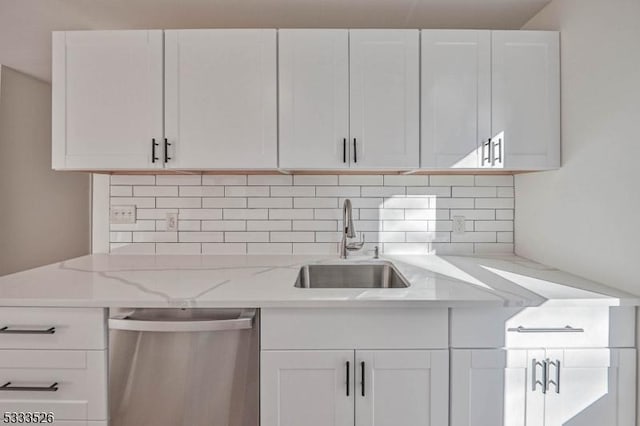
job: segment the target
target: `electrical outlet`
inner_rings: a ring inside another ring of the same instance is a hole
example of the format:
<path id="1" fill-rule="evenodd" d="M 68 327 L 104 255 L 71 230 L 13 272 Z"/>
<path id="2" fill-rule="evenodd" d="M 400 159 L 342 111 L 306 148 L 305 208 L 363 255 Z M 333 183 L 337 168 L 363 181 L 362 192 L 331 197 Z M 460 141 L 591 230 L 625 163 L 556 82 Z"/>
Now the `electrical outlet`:
<path id="1" fill-rule="evenodd" d="M 466 229 L 465 220 L 467 219 L 463 216 L 454 216 L 453 219 L 453 233 L 456 234 L 461 234 L 465 233 Z"/>
<path id="2" fill-rule="evenodd" d="M 166 213 L 166 231 L 177 231 L 178 229 L 178 213 Z"/>
<path id="3" fill-rule="evenodd" d="M 110 211 L 110 224 L 136 224 L 136 205 L 119 205 L 117 206 L 111 206 Z"/>

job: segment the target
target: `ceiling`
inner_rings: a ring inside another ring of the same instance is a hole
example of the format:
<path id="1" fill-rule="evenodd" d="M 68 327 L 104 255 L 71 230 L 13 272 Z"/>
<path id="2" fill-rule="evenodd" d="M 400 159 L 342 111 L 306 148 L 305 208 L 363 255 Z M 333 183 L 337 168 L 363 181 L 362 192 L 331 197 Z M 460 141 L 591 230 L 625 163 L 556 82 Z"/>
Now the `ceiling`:
<path id="1" fill-rule="evenodd" d="M 170 28 L 214 28 L 218 27 L 255 28 L 294 28 L 315 27 L 340 28 L 467 28 L 518 29 L 547 4 L 550 0 L 0 0 L 0 63 L 46 81 L 50 81 L 50 34 L 51 30 Z"/>

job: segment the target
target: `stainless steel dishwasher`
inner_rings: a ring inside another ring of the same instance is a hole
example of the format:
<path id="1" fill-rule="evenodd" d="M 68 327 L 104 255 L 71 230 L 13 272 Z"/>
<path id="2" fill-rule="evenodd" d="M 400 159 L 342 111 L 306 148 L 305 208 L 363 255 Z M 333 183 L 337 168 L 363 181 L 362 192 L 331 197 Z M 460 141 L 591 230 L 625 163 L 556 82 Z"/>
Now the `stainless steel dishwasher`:
<path id="1" fill-rule="evenodd" d="M 257 310 L 223 309 L 112 309 L 109 321 L 110 336 L 109 395 L 110 426 L 258 426 L 259 420 L 258 398 L 259 390 L 259 319 Z"/>

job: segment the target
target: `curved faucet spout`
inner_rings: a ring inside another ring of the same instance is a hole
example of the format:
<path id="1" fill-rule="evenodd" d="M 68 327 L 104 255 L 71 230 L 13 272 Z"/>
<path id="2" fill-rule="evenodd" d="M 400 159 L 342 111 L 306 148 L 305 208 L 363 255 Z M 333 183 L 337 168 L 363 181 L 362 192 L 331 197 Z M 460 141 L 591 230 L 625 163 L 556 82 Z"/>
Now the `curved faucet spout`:
<path id="1" fill-rule="evenodd" d="M 356 234 L 355 228 L 353 223 L 352 204 L 349 199 L 345 199 L 343 206 L 343 224 L 342 237 L 340 247 L 340 258 L 345 259 L 347 258 L 347 252 L 361 249 L 364 244 L 364 235 L 362 235 L 362 242 L 349 244 L 347 242 L 348 238 L 355 238 Z"/>

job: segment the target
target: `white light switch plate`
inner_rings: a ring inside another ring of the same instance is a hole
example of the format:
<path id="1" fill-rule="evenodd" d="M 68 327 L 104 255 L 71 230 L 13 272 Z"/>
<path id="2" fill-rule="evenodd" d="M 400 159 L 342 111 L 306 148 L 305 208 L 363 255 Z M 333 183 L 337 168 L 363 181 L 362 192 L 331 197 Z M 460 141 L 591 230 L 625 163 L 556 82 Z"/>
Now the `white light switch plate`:
<path id="1" fill-rule="evenodd" d="M 117 206 L 111 206 L 110 211 L 110 224 L 136 224 L 136 205 L 119 205 Z"/>
<path id="2" fill-rule="evenodd" d="M 177 231 L 178 229 L 178 213 L 167 213 L 166 216 L 166 231 Z"/>

